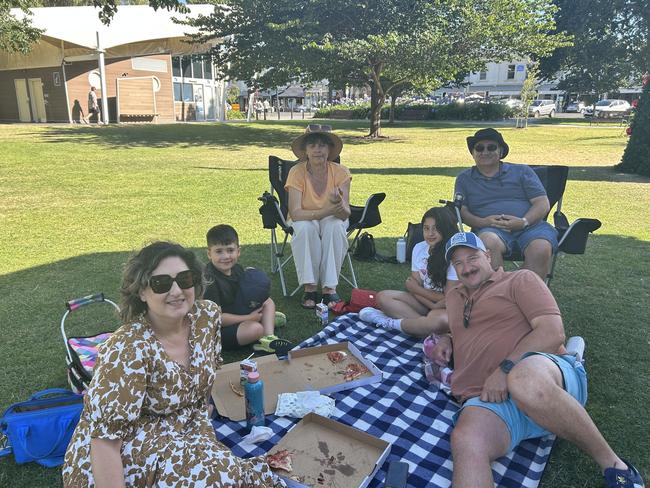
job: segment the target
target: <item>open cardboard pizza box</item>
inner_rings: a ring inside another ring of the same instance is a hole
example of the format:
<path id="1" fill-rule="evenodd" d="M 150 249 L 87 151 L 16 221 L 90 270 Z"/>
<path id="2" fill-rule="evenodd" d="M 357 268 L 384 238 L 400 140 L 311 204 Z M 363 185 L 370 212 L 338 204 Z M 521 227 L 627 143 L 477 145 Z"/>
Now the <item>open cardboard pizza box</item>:
<path id="1" fill-rule="evenodd" d="M 290 473 L 280 469 L 273 470 L 291 487 L 330 487 L 361 488 L 366 487 L 390 452 L 391 444 L 359 430 L 331 419 L 310 413 L 291 429 L 268 454 L 273 454 L 284 449 L 290 452 L 293 469 Z"/>
<path id="2" fill-rule="evenodd" d="M 276 412 L 278 394 L 317 390 L 323 395 L 378 382 L 382 379 L 381 371 L 370 361 L 363 357 L 359 350 L 352 343 L 342 342 L 328 345 L 290 351 L 287 359 L 280 360 L 274 355 L 264 356 L 256 359 L 258 370 L 264 383 L 264 410 L 267 415 Z M 231 387 L 231 383 L 239 388 L 240 369 L 239 362 L 225 364 L 217 373 L 212 390 L 212 397 L 219 414 L 236 422 L 246 419 L 244 398 L 236 394 Z M 345 381 L 344 372 L 350 364 L 363 365 L 369 370 L 353 381 Z M 346 359 L 334 365 L 327 356 L 327 352 L 339 351 L 347 353 Z"/>

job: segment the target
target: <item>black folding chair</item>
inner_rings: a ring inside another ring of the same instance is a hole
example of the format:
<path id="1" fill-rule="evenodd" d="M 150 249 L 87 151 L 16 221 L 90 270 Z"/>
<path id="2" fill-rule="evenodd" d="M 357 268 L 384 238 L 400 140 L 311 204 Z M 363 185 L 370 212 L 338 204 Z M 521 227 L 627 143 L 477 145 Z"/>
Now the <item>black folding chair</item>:
<path id="1" fill-rule="evenodd" d="M 270 191 L 265 193 L 257 199 L 263 203 L 259 210 L 262 216 L 263 228 L 271 230 L 271 259 L 272 273 L 279 273 L 283 294 L 285 296 L 292 296 L 300 289 L 300 285 L 288 295 L 283 267 L 294 259 L 291 250 L 287 243 L 289 235 L 293 235 L 293 229 L 288 221 L 288 195 L 284 188 L 289 171 L 298 161 L 284 160 L 275 156 L 269 156 L 269 177 L 271 185 Z M 368 198 L 364 206 L 350 206 L 351 210 L 347 232 L 348 238 L 353 235 L 352 242 L 349 246 L 345 257 L 349 268 L 349 277 L 341 273 L 339 277 L 356 289 L 358 286 L 355 272 L 350 254 L 354 249 L 362 230 L 374 227 L 381 223 L 381 216 L 378 207 L 385 198 L 385 193 L 375 193 Z M 284 235 L 280 244 L 277 233 L 278 226 Z M 338 157 L 336 163 L 340 162 Z"/>
<path id="2" fill-rule="evenodd" d="M 589 234 L 600 228 L 602 224 L 598 219 L 584 218 L 579 218 L 569 225 L 567 217 L 561 212 L 563 197 L 570 167 L 558 165 L 539 165 L 531 167 L 539 177 L 547 193 L 550 206 L 549 213 L 544 217 L 547 219 L 554 207 L 557 207 L 553 213 L 553 224 L 558 233 L 558 250 L 554 253 L 549 271 L 545 279 L 547 286 L 553 277 L 557 259 L 560 252 L 568 254 L 584 254 Z M 455 211 L 458 219 L 459 230 L 463 232 L 463 226 L 460 214 L 460 208 L 462 204 L 462 197 L 455 196 L 454 201 L 440 200 L 440 202 L 445 204 Z M 517 268 L 524 259 L 522 253 L 514 253 L 505 259 L 513 262 Z"/>

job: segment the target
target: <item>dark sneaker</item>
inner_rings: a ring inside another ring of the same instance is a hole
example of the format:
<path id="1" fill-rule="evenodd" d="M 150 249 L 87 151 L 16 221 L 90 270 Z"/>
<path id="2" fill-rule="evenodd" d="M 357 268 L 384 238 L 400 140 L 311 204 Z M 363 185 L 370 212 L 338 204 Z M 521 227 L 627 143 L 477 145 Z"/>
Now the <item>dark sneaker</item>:
<path id="1" fill-rule="evenodd" d="M 628 461 L 622 459 L 628 467 L 628 469 L 624 470 L 612 468 L 607 468 L 604 472 L 605 488 L 643 488 L 645 487 L 643 479 L 637 469 Z"/>

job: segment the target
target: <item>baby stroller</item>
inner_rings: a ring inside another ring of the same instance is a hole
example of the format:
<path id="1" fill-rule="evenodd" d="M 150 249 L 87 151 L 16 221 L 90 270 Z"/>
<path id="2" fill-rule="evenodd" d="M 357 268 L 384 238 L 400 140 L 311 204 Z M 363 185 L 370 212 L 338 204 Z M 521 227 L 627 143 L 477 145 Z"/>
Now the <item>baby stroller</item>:
<path id="1" fill-rule="evenodd" d="M 60 327 L 66 350 L 66 354 L 67 374 L 70 387 L 75 393 L 81 393 L 87 389 L 91 380 L 98 353 L 99 346 L 107 340 L 111 335 L 112 331 L 100 333 L 96 335 L 73 337 L 68 338 L 65 331 L 65 323 L 66 319 L 72 312 L 76 311 L 85 306 L 94 303 L 106 303 L 111 305 L 119 312 L 120 310 L 117 304 L 110 300 L 105 298 L 102 292 L 65 302 L 67 309 L 62 318 Z"/>

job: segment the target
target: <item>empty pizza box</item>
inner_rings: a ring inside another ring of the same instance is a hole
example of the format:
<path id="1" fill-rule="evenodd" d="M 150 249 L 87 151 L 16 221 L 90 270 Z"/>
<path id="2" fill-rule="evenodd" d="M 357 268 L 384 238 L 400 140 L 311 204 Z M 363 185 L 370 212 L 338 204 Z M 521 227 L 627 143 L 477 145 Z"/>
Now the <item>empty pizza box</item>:
<path id="1" fill-rule="evenodd" d="M 351 343 L 343 342 L 329 345 L 294 350 L 290 352 L 287 359 L 280 360 L 274 355 L 265 356 L 255 359 L 260 376 L 264 383 L 264 400 L 265 414 L 275 413 L 278 395 L 282 393 L 293 393 L 301 391 L 317 390 L 323 395 L 378 382 L 382 379 L 381 371 L 371 362 L 362 356 L 359 350 Z M 244 398 L 233 391 L 232 384 L 236 389 L 240 389 L 240 371 L 239 362 L 224 365 L 218 372 L 212 390 L 212 397 L 219 414 L 235 421 L 245 420 L 245 411 Z M 344 381 L 344 371 L 349 364 L 361 364 L 369 370 L 353 381 Z M 347 358 L 343 361 L 334 364 L 327 358 L 327 352 L 338 351 L 347 353 Z"/>
<path id="2" fill-rule="evenodd" d="M 290 488 L 315 487 L 331 487 L 362 488 L 367 486 L 390 453 L 391 444 L 340 422 L 310 413 L 288 431 L 278 444 L 271 449 L 269 455 L 285 449 L 290 453 L 293 469 L 290 473 L 280 469 L 274 471 L 285 480 Z"/>

